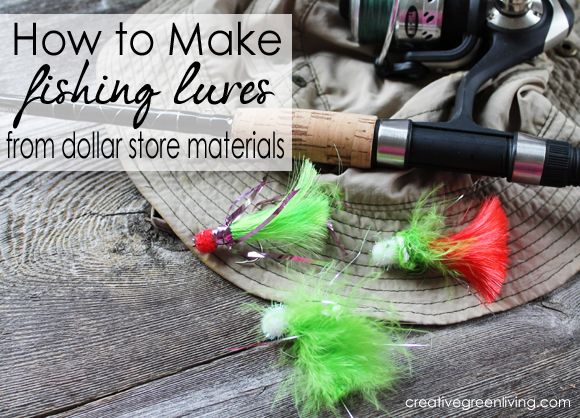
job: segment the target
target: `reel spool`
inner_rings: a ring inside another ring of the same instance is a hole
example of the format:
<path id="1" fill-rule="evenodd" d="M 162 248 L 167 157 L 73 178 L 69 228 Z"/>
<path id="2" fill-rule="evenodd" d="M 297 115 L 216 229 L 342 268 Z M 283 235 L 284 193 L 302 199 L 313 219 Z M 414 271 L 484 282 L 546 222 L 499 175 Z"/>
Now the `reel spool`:
<path id="1" fill-rule="evenodd" d="M 377 44 L 385 40 L 387 32 L 396 33 L 395 38 L 396 42 L 406 42 L 419 45 L 426 43 L 432 43 L 437 41 L 441 38 L 442 20 L 444 5 L 444 0 L 434 0 L 428 1 L 416 0 L 346 0 L 340 2 L 340 12 L 344 18 L 350 20 L 351 30 L 357 42 L 363 44 Z M 390 26 L 390 22 L 391 14 L 396 16 L 395 26 Z"/>

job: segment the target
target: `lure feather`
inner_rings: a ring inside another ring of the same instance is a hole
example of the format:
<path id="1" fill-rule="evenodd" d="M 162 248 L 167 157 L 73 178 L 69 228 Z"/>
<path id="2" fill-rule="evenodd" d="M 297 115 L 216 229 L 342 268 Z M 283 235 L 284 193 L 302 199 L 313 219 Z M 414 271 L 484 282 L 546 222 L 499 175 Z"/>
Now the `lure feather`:
<path id="1" fill-rule="evenodd" d="M 310 161 L 304 160 L 297 176 L 290 187 L 290 191 L 297 190 L 296 194 L 275 218 L 270 221 L 267 226 L 253 236 L 252 240 L 279 244 L 288 243 L 297 243 L 309 247 L 307 250 L 312 251 L 320 250 L 327 238 L 327 223 L 330 218 L 332 197 L 324 186 L 318 180 L 318 172 Z M 234 239 L 241 237 L 255 229 L 273 214 L 275 208 L 269 208 L 242 217 L 231 225 L 231 229 Z"/>
<path id="2" fill-rule="evenodd" d="M 351 298 L 318 290 L 309 290 L 292 294 L 284 305 L 277 304 L 265 309 L 262 318 L 262 332 L 269 339 L 287 338 L 292 340 L 284 350 L 286 361 L 291 361 L 294 366 L 288 384 L 298 409 L 302 416 L 316 416 L 325 409 L 337 414 L 338 408 L 347 396 L 358 394 L 371 403 L 378 409 L 380 405 L 377 396 L 379 392 L 393 387 L 401 368 L 392 355 L 394 350 L 405 353 L 404 344 L 400 344 L 400 328 L 396 322 L 381 322 L 356 312 L 357 307 Z M 284 330 L 280 332 L 282 323 Z"/>
<path id="3" fill-rule="evenodd" d="M 412 214 L 409 227 L 387 240 L 379 241 L 373 248 L 371 259 L 373 265 L 385 267 L 391 265 L 398 266 L 406 270 L 421 270 L 429 268 L 435 268 L 453 277 L 463 277 L 470 286 L 487 302 L 491 303 L 498 297 L 506 277 L 509 253 L 508 246 L 509 222 L 498 197 L 491 197 L 486 200 L 473 220 L 462 230 L 453 234 L 446 234 L 445 220 L 439 205 L 425 206 L 427 195 L 420 199 Z"/>
<path id="4" fill-rule="evenodd" d="M 337 196 L 336 189 L 332 189 L 318 182 L 318 172 L 310 161 L 304 160 L 298 170 L 298 174 L 291 183 L 288 194 L 281 199 L 282 204 L 273 205 L 252 213 L 243 214 L 227 225 L 227 234 L 229 242 L 218 243 L 216 235 L 221 229 L 202 231 L 195 236 L 195 246 L 200 252 L 207 253 L 214 252 L 219 244 L 229 246 L 243 239 L 248 242 L 258 241 L 262 244 L 280 247 L 291 247 L 301 253 L 309 254 L 319 252 L 325 244 L 328 234 L 328 224 L 331 214 L 331 205 Z M 224 226 L 221 230 L 223 235 Z"/>
<path id="5" fill-rule="evenodd" d="M 462 230 L 448 237 L 443 237 L 432 243 L 433 250 L 446 255 L 443 262 L 451 271 L 457 272 L 466 279 L 469 284 L 483 297 L 486 302 L 493 302 L 500 293 L 507 274 L 507 269 L 509 252 L 508 247 L 508 236 L 509 222 L 498 197 L 494 197 L 485 201 L 475 218 Z"/>

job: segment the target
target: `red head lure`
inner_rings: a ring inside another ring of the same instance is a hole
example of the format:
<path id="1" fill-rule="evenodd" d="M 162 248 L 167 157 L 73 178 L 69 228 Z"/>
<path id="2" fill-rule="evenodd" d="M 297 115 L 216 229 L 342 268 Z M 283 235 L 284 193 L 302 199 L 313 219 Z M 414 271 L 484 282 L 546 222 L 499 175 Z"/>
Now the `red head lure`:
<path id="1" fill-rule="evenodd" d="M 418 270 L 428 268 L 436 268 L 453 277 L 462 277 L 487 302 L 491 303 L 498 297 L 506 277 L 509 253 L 508 244 L 509 222 L 498 197 L 491 197 L 486 200 L 473 220 L 462 231 L 451 234 L 445 232 L 444 218 L 438 205 L 428 208 L 424 206 L 425 198 L 421 199 L 411 217 L 409 228 L 396 234 L 388 240 L 377 242 L 372 250 L 372 264 L 378 266 L 396 266 L 408 270 Z"/>
<path id="2" fill-rule="evenodd" d="M 202 231 L 195 235 L 194 244 L 197 250 L 202 253 L 213 253 L 221 246 L 231 249 L 238 243 L 259 241 L 261 245 L 281 247 L 294 253 L 311 254 L 320 252 L 324 246 L 329 232 L 329 221 L 331 213 L 331 205 L 336 195 L 332 190 L 318 182 L 318 172 L 309 160 L 302 163 L 297 175 L 293 181 L 289 192 L 275 203 L 271 200 L 255 204 L 256 207 L 266 207 L 250 213 L 247 212 L 266 183 L 265 178 L 255 187 L 246 191 L 233 203 L 223 224 L 217 228 Z M 248 255 L 249 258 L 262 258 L 272 254 L 253 252 Z M 278 254 L 276 258 L 282 258 L 303 261 L 300 257 L 287 256 Z"/>

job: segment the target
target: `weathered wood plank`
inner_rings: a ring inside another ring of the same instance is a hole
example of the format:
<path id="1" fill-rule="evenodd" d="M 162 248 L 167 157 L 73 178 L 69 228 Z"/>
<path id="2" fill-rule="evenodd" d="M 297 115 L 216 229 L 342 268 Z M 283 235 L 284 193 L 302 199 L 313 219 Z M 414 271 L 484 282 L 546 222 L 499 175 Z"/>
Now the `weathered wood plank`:
<path id="1" fill-rule="evenodd" d="M 0 13 L 16 13 L 39 14 L 48 14 L 52 13 L 56 14 L 71 13 L 131 13 L 148 1 L 146 0 L 69 0 L 65 2 L 61 1 L 45 0 L 3 0 L 0 4 Z"/>
<path id="2" fill-rule="evenodd" d="M 252 321 L 236 309 L 240 304 L 255 300 L 205 268 L 179 241 L 157 234 L 145 220 L 149 207 L 124 173 L 36 173 L 5 175 L 0 180 L 0 360 L 0 416 L 20 416 L 46 413 L 107 395 L 215 358 L 231 347 L 251 342 Z"/>
<path id="3" fill-rule="evenodd" d="M 578 305 L 569 306 L 557 311 L 543 308 L 542 304 L 577 298 L 580 291 L 580 283 L 576 281 L 542 301 L 530 304 L 506 313 L 460 325 L 433 330 L 432 335 L 415 336 L 415 341 L 426 343 L 432 340 L 432 348 L 414 350 L 413 374 L 402 380 L 396 392 L 384 396 L 382 400 L 386 410 L 380 415 L 397 417 L 430 416 L 434 417 L 459 415 L 492 417 L 503 416 L 578 417 L 580 398 L 580 360 Z M 127 416 L 154 417 L 179 416 L 254 417 L 272 416 L 293 417 L 297 415 L 290 399 L 286 397 L 272 405 L 287 371 L 276 367 L 276 347 L 252 349 L 240 354 L 232 355 L 96 401 L 61 415 L 78 417 Z M 573 408 L 548 409 L 502 408 L 464 410 L 460 408 L 424 409 L 408 408 L 405 404 L 415 399 L 427 399 L 440 397 L 450 400 L 457 399 L 491 399 L 505 397 L 524 399 L 569 399 Z M 370 417 L 379 415 L 377 411 L 352 399 L 347 406 L 355 417 Z"/>
<path id="4" fill-rule="evenodd" d="M 220 350 L 211 335 L 217 335 L 225 348 L 247 338 L 248 331 L 242 324 L 233 331 L 228 328 L 238 320 L 238 312 L 227 307 L 250 299 L 201 266 L 177 241 L 157 236 L 144 221 L 148 206 L 124 174 L 18 174 L 2 175 L 0 182 L 0 290 L 0 416 L 13 416 L 41 414 L 99 397 L 213 358 Z M 62 3 L 43 1 L 8 1 L 0 5 L 0 12 L 22 13 L 131 12 L 146 1 L 140 0 L 109 2 L 78 1 Z M 159 281 L 159 277 L 167 278 L 167 287 Z M 10 68 L 18 68 L 18 62 L 12 62 Z M 228 311 L 216 316 L 220 309 Z"/>

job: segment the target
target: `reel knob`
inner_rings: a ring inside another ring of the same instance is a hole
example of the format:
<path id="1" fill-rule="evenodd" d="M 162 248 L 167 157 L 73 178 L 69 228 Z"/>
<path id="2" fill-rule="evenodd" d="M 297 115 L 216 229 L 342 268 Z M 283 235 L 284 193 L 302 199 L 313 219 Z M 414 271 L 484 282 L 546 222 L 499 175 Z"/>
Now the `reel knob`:
<path id="1" fill-rule="evenodd" d="M 531 8 L 533 1 L 531 0 L 495 0 L 496 8 L 504 15 L 513 17 L 516 16 L 522 16 L 526 14 Z"/>

